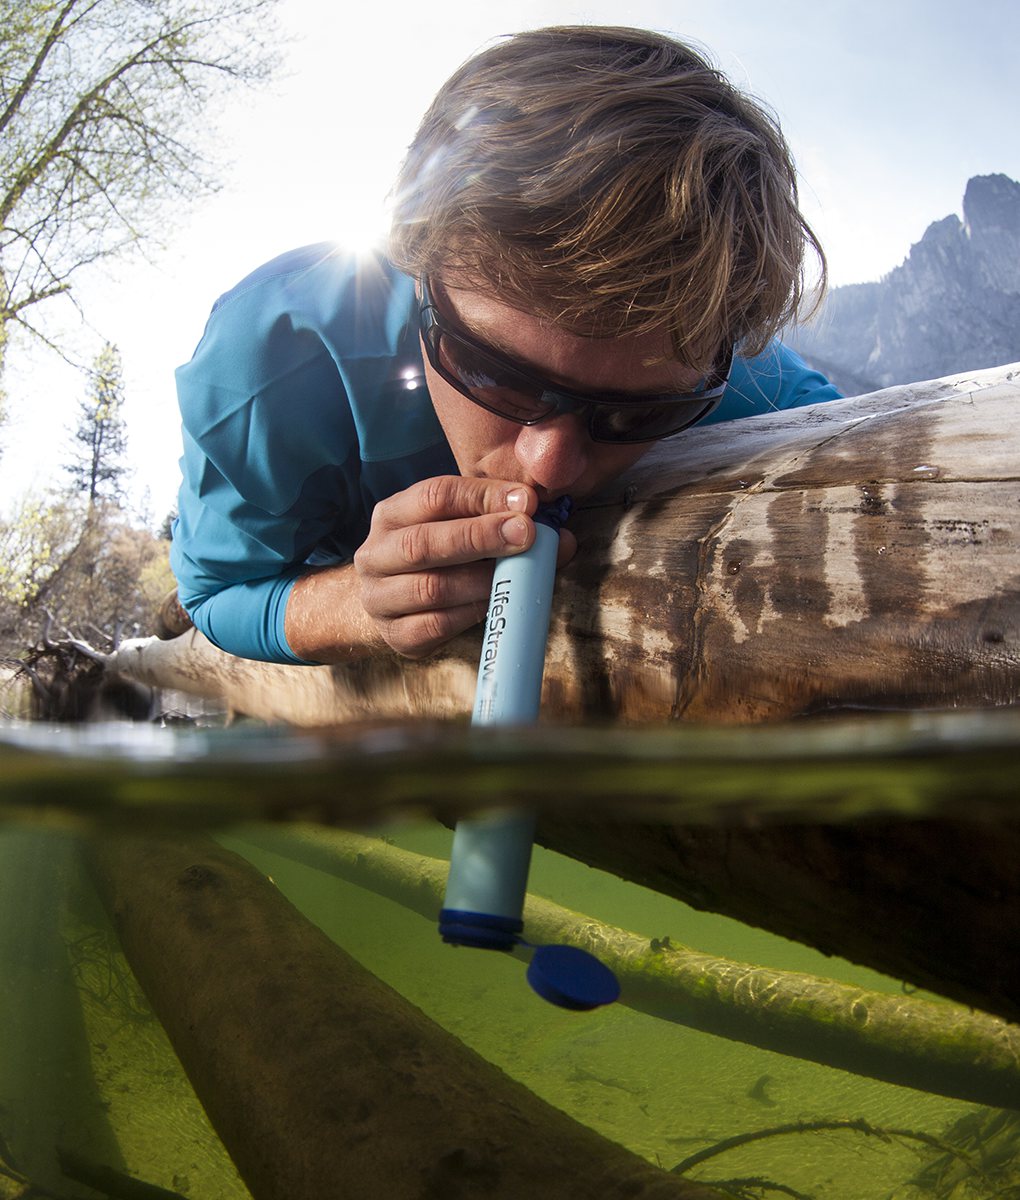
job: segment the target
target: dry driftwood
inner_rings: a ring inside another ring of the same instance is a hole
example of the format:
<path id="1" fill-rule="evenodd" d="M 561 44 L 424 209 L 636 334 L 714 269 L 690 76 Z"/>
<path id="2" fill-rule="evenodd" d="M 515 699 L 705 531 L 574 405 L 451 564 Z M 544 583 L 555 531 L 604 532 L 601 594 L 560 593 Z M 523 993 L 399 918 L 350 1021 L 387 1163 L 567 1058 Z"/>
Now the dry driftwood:
<path id="1" fill-rule="evenodd" d="M 755 721 L 846 707 L 910 708 L 992 707 L 1020 701 L 1020 394 L 1020 364 L 961 378 L 895 388 L 866 396 L 697 430 L 656 448 L 606 496 L 584 505 L 573 522 L 582 550 L 558 578 L 542 709 L 551 717 Z M 426 663 L 378 659 L 342 666 L 308 668 L 249 663 L 221 653 L 194 632 L 168 642 L 127 641 L 108 661 L 111 668 L 145 684 L 223 698 L 238 711 L 300 725 L 325 725 L 360 717 L 464 715 L 471 708 L 480 634 L 476 631 Z"/>
<path id="2" fill-rule="evenodd" d="M 339 1200 L 491 1197 L 495 1200 L 589 1200 L 589 1196 L 635 1200 L 722 1200 L 716 1189 L 667 1174 L 575 1122 L 487 1063 L 360 967 L 284 899 L 271 882 L 238 856 L 204 839 L 143 838 L 107 835 L 87 848 L 93 874 L 126 953 L 216 1130 L 256 1200 Z"/>

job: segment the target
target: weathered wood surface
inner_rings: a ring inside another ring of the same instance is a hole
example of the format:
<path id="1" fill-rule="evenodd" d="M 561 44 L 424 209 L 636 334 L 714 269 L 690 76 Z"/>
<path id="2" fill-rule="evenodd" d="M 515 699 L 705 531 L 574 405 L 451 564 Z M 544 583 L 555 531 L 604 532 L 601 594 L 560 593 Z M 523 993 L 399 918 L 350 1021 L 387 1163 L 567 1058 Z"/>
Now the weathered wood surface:
<path id="1" fill-rule="evenodd" d="M 554 655 L 594 632 L 602 637 L 604 651 L 582 656 L 575 671 L 553 672 L 573 681 L 568 707 L 638 716 L 746 722 L 851 706 L 887 708 L 993 706 L 1020 701 L 1020 397 L 1017 381 L 935 399 L 923 388 L 909 388 L 708 430 L 702 444 L 686 443 L 675 465 L 660 451 L 633 474 L 636 502 L 618 522 L 586 514 L 578 534 L 588 548 L 574 587 L 564 588 L 570 638 L 555 642 Z"/>
<path id="2" fill-rule="evenodd" d="M 542 710 L 551 717 L 750 722 L 842 708 L 985 707 L 1017 704 L 1020 694 L 1020 364 L 965 377 L 895 388 L 871 395 L 702 429 L 657 447 L 605 496 L 582 507 L 573 522 L 582 550 L 557 581 Z M 425 664 L 381 659 L 341 666 L 308 668 L 249 663 L 222 654 L 193 632 L 169 642 L 126 642 L 109 666 L 141 682 L 225 699 L 237 711 L 300 725 L 320 725 L 367 717 L 461 715 L 471 708 L 480 634 L 477 630 Z"/>
<path id="3" fill-rule="evenodd" d="M 290 905 L 269 880 L 238 856 L 204 839 L 106 837 L 89 845 L 89 862 L 128 959 L 158 1015 L 201 1101 L 255 1200 L 340 1200 L 490 1197 L 494 1200 L 587 1200 L 594 1195 L 610 1200 L 722 1200 L 717 1189 L 667 1174 L 556 1110 L 485 1061 L 360 967 Z"/>

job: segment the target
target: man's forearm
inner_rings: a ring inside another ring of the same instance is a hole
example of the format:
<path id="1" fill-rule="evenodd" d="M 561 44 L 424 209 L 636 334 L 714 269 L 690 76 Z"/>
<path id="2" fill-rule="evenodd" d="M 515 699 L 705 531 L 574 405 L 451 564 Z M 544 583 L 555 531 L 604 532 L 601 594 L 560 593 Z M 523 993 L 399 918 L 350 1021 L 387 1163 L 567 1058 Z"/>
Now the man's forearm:
<path id="1" fill-rule="evenodd" d="M 361 604 L 356 570 L 351 563 L 311 570 L 296 581 L 288 599 L 285 616 L 285 635 L 293 654 L 312 662 L 327 663 L 344 662 L 374 654 L 392 653 Z"/>

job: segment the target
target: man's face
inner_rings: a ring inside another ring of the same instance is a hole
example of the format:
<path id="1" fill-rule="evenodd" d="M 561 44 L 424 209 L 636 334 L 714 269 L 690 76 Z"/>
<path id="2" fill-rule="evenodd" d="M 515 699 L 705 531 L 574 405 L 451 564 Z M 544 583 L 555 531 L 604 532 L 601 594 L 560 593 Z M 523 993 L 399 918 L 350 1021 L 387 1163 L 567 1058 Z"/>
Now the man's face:
<path id="1" fill-rule="evenodd" d="M 676 393 L 696 387 L 701 375 L 669 359 L 670 347 L 666 332 L 604 339 L 585 338 L 559 329 L 545 319 L 531 316 L 505 305 L 486 292 L 441 286 L 434 280 L 431 285 L 444 317 L 464 332 L 564 388 L 581 392 Z M 435 372 L 425 355 L 424 364 L 428 387 L 436 411 L 462 475 L 526 483 L 535 488 L 542 502 L 567 494 L 579 499 L 595 491 L 640 459 L 654 443 L 612 444 L 591 441 L 582 414 L 562 413 L 527 427 L 490 413 L 464 396 Z"/>

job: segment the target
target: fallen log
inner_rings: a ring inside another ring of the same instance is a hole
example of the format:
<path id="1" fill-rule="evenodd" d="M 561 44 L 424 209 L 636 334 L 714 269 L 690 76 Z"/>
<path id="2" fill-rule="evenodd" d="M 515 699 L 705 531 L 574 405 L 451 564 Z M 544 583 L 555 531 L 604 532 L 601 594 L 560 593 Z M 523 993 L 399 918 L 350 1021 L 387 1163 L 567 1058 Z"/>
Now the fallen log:
<path id="1" fill-rule="evenodd" d="M 633 1200 L 722 1200 L 716 1189 L 669 1175 L 575 1122 L 502 1074 L 357 965 L 283 898 L 271 882 L 238 856 L 202 839 L 144 838 L 107 835 L 86 847 L 94 878 L 132 966 L 219 1135 L 256 1200 L 339 1200 L 491 1197 L 495 1200 L 588 1200 L 592 1196 Z"/>
<path id="2" fill-rule="evenodd" d="M 653 451 L 611 494 L 581 510 L 574 524 L 583 548 L 557 585 L 543 704 L 549 718 L 735 723 L 846 709 L 941 709 L 1016 706 L 1020 696 L 1020 428 L 1020 364 L 963 377 L 899 387 L 859 398 L 698 430 Z M 717 826 L 612 814 L 594 824 L 569 811 L 543 816 L 538 837 L 547 846 L 690 903 L 788 936 L 1014 1021 L 1020 1018 L 1020 823 L 1008 813 L 989 820 L 984 800 L 990 791 L 1006 802 L 1016 776 L 993 760 L 973 776 L 974 817 L 964 812 L 966 778 L 951 819 L 918 804 L 918 816 L 844 820 L 856 797 L 902 790 L 905 810 L 932 785 L 864 777 L 855 759 L 839 780 L 831 760 L 819 774 L 814 799 L 839 801 L 835 816 L 762 824 L 755 804 Z M 290 668 L 234 660 L 191 632 L 175 640 L 126 643 L 108 665 L 148 684 L 220 696 L 236 710 L 300 725 L 325 725 L 357 718 L 464 715 L 473 692 L 478 636 L 460 639 L 446 654 L 422 664 L 375 660 L 340 667 Z M 762 792 L 775 793 L 773 759 L 762 757 Z M 730 779 L 725 761 L 705 767 L 716 781 Z M 952 750 L 930 764 L 933 778 L 952 757 Z M 801 770 L 798 795 L 812 786 Z"/>
<path id="3" fill-rule="evenodd" d="M 1020 363 L 975 375 L 889 389 L 871 395 L 699 429 L 655 448 L 606 494 L 583 504 L 572 524 L 582 549 L 558 579 L 547 662 L 542 711 L 551 718 L 648 720 L 678 719 L 743 723 L 846 708 L 987 708 L 1020 702 L 1020 424 Z M 108 668 L 145 684 L 222 698 L 236 711 L 300 725 L 327 725 L 358 718 L 464 715 L 471 708 L 480 630 L 456 640 L 447 651 L 421 664 L 382 658 L 316 669 L 262 664 L 231 658 L 192 630 L 176 639 L 127 641 L 108 660 Z"/>
<path id="4" fill-rule="evenodd" d="M 644 1013 L 708 1033 L 899 1085 L 999 1108 L 1020 1108 L 1020 1028 L 960 1006 L 885 994 L 815 976 L 740 963 L 670 943 L 655 942 L 572 911 L 543 898 L 529 894 L 524 909 L 524 937 L 532 944 L 570 944 L 592 953 L 614 972 L 621 984 L 621 1003 Z M 435 922 L 442 904 L 449 863 L 394 847 L 379 839 L 346 832 L 291 827 L 273 830 L 243 829 L 233 841 L 287 857 L 377 893 Z M 512 953 L 529 961 L 531 948 L 519 946 Z"/>

